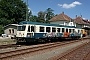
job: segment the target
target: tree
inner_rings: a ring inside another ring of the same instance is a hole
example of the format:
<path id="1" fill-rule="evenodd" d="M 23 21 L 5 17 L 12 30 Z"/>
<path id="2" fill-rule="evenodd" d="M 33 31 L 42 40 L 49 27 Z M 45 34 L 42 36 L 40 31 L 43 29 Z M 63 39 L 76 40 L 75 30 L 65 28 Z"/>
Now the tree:
<path id="1" fill-rule="evenodd" d="M 38 17 L 40 20 L 40 22 L 45 22 L 45 12 L 41 11 L 39 12 L 38 13 Z"/>
<path id="2" fill-rule="evenodd" d="M 2 33 L 3 35 L 4 31 L 4 28 L 1 24 L 0 27 L 0 37 Z"/>
<path id="3" fill-rule="evenodd" d="M 33 11 L 29 10 L 28 15 L 28 20 L 31 21 L 31 17 L 33 17 L 32 12 Z"/>
<path id="4" fill-rule="evenodd" d="M 46 11 L 46 23 L 49 23 L 48 19 L 49 21 L 54 15 L 53 11 L 55 11 L 50 8 L 49 8 L 47 9 L 46 9 L 45 13 Z"/>
<path id="5" fill-rule="evenodd" d="M 31 20 L 29 21 L 35 22 L 39 22 L 39 20 L 37 16 L 32 15 L 29 19 Z"/>
<path id="6" fill-rule="evenodd" d="M 0 24 L 4 26 L 8 24 L 16 23 L 20 23 L 18 22 L 22 21 L 26 19 L 26 7 L 27 7 L 25 3 L 21 0 L 0 0 Z"/>

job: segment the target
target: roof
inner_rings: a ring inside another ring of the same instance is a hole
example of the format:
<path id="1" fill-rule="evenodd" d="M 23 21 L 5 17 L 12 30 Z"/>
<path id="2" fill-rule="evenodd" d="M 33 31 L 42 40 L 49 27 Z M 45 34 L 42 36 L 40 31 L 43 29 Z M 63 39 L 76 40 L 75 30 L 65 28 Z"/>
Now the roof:
<path id="1" fill-rule="evenodd" d="M 75 28 L 75 26 L 66 26 L 58 24 L 53 24 L 43 23 L 35 22 L 27 21 L 23 21 L 18 24 L 20 25 L 24 24 L 28 24 L 39 25 L 50 26 L 63 27 Z M 77 26 L 76 28 L 78 28 Z"/>
<path id="2" fill-rule="evenodd" d="M 18 26 L 18 24 L 9 24 L 5 26 L 4 27 L 4 28 L 10 26 Z"/>
<path id="3" fill-rule="evenodd" d="M 89 25 L 89 23 L 86 23 L 88 22 L 81 17 L 79 16 L 75 18 L 74 21 L 75 23 L 80 24 L 84 24 Z"/>
<path id="4" fill-rule="evenodd" d="M 45 23 L 36 22 L 26 21 L 22 21 L 18 24 L 20 25 L 25 24 L 36 24 L 34 25 L 38 24 L 36 25 L 45 24 Z"/>
<path id="5" fill-rule="evenodd" d="M 58 21 L 63 20 L 70 21 L 72 19 L 70 17 L 64 14 L 64 12 L 62 12 L 62 13 L 50 19 L 49 21 Z"/>

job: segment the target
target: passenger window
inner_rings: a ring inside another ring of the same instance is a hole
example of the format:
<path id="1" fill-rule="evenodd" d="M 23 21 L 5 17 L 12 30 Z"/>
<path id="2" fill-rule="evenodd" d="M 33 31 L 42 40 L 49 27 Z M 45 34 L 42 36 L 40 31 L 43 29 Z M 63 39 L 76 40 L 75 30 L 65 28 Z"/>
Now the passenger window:
<path id="1" fill-rule="evenodd" d="M 74 28 L 72 32 L 73 34 L 74 32 Z"/>
<path id="2" fill-rule="evenodd" d="M 57 28 L 57 32 L 60 32 L 60 28 Z"/>
<path id="3" fill-rule="evenodd" d="M 68 32 L 68 29 L 66 29 L 66 32 Z"/>
<path id="4" fill-rule="evenodd" d="M 12 33 L 14 33 L 14 29 L 12 29 Z"/>
<path id="5" fill-rule="evenodd" d="M 78 30 L 78 33 L 80 33 L 80 30 Z"/>
<path id="6" fill-rule="evenodd" d="M 56 32 L 56 28 L 52 28 L 52 32 Z"/>
<path id="7" fill-rule="evenodd" d="M 62 28 L 62 32 L 64 32 L 64 28 Z"/>
<path id="8" fill-rule="evenodd" d="M 39 29 L 40 32 L 44 32 L 44 27 L 40 27 L 40 31 Z"/>
<path id="9" fill-rule="evenodd" d="M 50 27 L 46 27 L 46 32 L 50 32 Z"/>
<path id="10" fill-rule="evenodd" d="M 11 29 L 9 29 L 9 33 L 11 34 Z"/>
<path id="11" fill-rule="evenodd" d="M 28 32 L 30 32 L 30 26 L 28 26 Z"/>
<path id="12" fill-rule="evenodd" d="M 69 32 L 71 32 L 71 29 L 69 29 Z"/>
<path id="13" fill-rule="evenodd" d="M 31 32 L 34 32 L 34 26 L 31 26 Z"/>

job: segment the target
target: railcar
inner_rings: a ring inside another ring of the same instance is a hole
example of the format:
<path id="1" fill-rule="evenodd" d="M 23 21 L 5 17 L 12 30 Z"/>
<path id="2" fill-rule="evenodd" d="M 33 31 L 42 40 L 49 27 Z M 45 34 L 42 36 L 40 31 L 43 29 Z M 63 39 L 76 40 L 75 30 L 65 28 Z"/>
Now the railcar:
<path id="1" fill-rule="evenodd" d="M 34 42 L 38 41 L 42 42 L 54 40 L 59 39 L 69 38 L 72 39 L 78 38 L 77 39 L 81 37 L 82 37 L 82 28 L 78 28 L 74 26 L 67 26 L 56 24 L 49 24 L 36 22 L 24 21 L 23 21 L 19 23 L 17 28 L 16 41 L 19 42 Z"/>
<path id="2" fill-rule="evenodd" d="M 84 38 L 87 34 L 87 31 L 84 29 L 80 30 L 82 31 L 82 35 Z"/>

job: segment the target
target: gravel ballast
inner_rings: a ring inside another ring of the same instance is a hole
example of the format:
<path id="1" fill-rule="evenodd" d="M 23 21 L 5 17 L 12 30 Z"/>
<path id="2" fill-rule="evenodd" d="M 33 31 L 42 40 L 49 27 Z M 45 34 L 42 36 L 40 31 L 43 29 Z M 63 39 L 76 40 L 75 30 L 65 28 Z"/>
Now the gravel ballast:
<path id="1" fill-rule="evenodd" d="M 67 50 L 71 49 L 77 46 L 90 41 L 88 40 L 81 41 L 71 45 L 70 43 L 69 45 L 63 47 L 63 46 L 60 48 L 40 54 L 37 54 L 37 55 L 36 54 L 32 56 L 29 56 L 28 58 L 24 57 L 21 60 L 48 60 L 50 58 L 57 55 L 66 52 Z M 20 60 L 20 59 L 19 60 Z"/>

